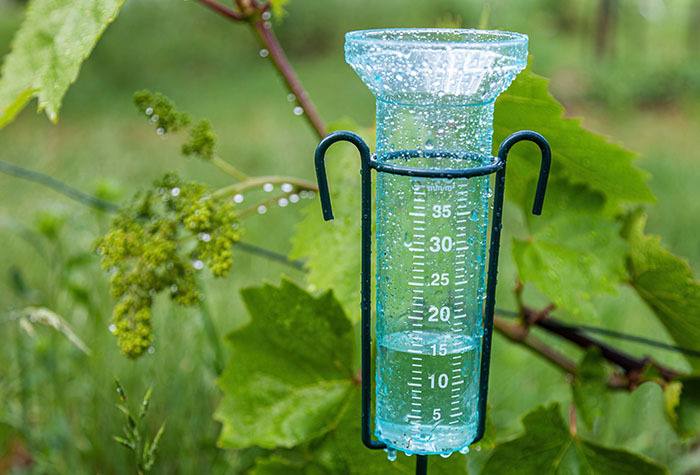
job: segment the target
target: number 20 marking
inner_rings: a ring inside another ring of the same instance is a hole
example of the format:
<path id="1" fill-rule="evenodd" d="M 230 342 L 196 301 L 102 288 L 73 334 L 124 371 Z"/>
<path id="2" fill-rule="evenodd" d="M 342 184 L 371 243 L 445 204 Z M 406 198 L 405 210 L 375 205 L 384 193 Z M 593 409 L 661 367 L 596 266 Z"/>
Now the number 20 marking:
<path id="1" fill-rule="evenodd" d="M 429 306 L 429 315 L 428 322 L 438 322 L 438 314 L 440 320 L 444 322 L 449 321 L 450 315 L 450 308 L 445 306 L 439 308 L 433 305 Z"/>

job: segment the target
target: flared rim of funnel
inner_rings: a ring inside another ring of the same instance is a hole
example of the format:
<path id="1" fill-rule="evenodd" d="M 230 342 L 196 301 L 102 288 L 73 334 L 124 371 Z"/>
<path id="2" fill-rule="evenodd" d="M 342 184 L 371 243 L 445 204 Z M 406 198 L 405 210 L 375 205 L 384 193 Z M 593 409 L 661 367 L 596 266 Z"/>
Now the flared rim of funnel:
<path id="1" fill-rule="evenodd" d="M 385 29 L 356 30 L 346 33 L 345 37 L 347 42 L 366 42 L 388 46 L 419 46 L 461 48 L 471 48 L 502 46 L 512 46 L 528 42 L 528 35 L 520 33 L 496 30 L 461 29 L 439 28 L 391 28 Z"/>

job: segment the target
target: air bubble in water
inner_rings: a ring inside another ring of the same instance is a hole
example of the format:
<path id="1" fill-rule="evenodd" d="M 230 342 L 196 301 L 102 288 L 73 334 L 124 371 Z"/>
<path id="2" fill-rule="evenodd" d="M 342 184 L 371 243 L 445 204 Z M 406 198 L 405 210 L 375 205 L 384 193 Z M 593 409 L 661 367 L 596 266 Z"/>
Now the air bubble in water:
<path id="1" fill-rule="evenodd" d="M 281 186 L 281 190 L 284 192 L 288 193 L 292 191 L 293 187 L 291 184 L 287 183 L 283 183 Z"/>
<path id="2" fill-rule="evenodd" d="M 295 194 L 291 194 L 289 197 L 289 201 L 292 203 L 296 203 L 300 200 L 299 195 Z"/>
<path id="3" fill-rule="evenodd" d="M 269 54 L 269 51 L 266 49 L 264 48 L 259 51 L 259 55 L 264 58 L 265 56 L 266 58 Z"/>
<path id="4" fill-rule="evenodd" d="M 244 196 L 241 194 L 237 194 L 233 196 L 233 201 L 236 203 L 240 203 L 244 201 Z"/>
<path id="5" fill-rule="evenodd" d="M 211 238 L 210 234 L 206 233 L 200 233 L 199 238 L 204 242 L 208 242 L 212 239 Z"/>
<path id="6" fill-rule="evenodd" d="M 263 185 L 263 189 L 265 192 L 269 192 L 273 191 L 274 187 L 274 185 L 270 183 L 266 183 Z"/>
<path id="7" fill-rule="evenodd" d="M 108 328 L 111 333 L 114 334 L 116 331 L 116 325 L 112 324 L 110 324 Z"/>
<path id="8" fill-rule="evenodd" d="M 146 107 L 145 114 L 149 116 L 153 113 L 153 108 L 149 107 L 147 109 Z"/>
<path id="9" fill-rule="evenodd" d="M 293 109 L 293 113 L 298 116 L 303 114 L 304 113 L 304 109 L 300 106 L 298 106 Z"/>
<path id="10" fill-rule="evenodd" d="M 195 260 L 192 265 L 195 269 L 199 270 L 203 269 L 204 265 L 204 263 L 200 260 Z"/>
<path id="11" fill-rule="evenodd" d="M 434 141 L 432 138 L 428 138 L 425 143 L 425 147 L 427 150 L 431 150 L 434 149 L 435 145 L 434 146 Z"/>
<path id="12" fill-rule="evenodd" d="M 289 102 L 293 102 L 297 99 L 296 98 L 295 94 L 291 93 L 287 95 L 287 101 Z"/>
<path id="13" fill-rule="evenodd" d="M 172 189 L 171 190 L 171 195 L 174 197 L 179 195 L 180 191 L 180 189 L 176 187 Z"/>
<path id="14" fill-rule="evenodd" d="M 158 135 L 162 136 L 165 132 L 164 128 L 160 127 L 156 130 L 157 135 Z"/>
<path id="15" fill-rule="evenodd" d="M 439 455 L 443 458 L 449 458 L 451 455 L 451 453 L 447 453 L 445 454 L 441 454 Z"/>
<path id="16" fill-rule="evenodd" d="M 268 11 L 264 11 L 261 16 L 263 20 L 269 20 L 271 17 L 271 13 Z"/>
<path id="17" fill-rule="evenodd" d="M 278 205 L 281 207 L 286 207 L 288 204 L 289 203 L 287 199 L 285 198 L 280 198 L 278 202 Z"/>
<path id="18" fill-rule="evenodd" d="M 153 116 L 152 114 L 151 121 L 155 123 L 156 122 L 159 120 L 159 116 L 158 114 L 154 114 Z"/>
<path id="19" fill-rule="evenodd" d="M 459 450 L 460 454 L 464 454 L 464 455 L 468 454 L 470 450 L 468 446 Z"/>
<path id="20" fill-rule="evenodd" d="M 259 207 L 258 205 L 257 212 L 260 214 L 265 214 L 267 211 L 267 207 L 264 205 L 260 205 Z"/>

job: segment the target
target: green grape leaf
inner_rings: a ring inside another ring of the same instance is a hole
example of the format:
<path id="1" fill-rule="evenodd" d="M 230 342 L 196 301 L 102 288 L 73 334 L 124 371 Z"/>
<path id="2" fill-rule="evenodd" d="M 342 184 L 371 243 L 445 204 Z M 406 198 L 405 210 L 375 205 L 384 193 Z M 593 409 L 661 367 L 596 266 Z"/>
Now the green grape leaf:
<path id="1" fill-rule="evenodd" d="M 258 288 L 243 289 L 242 296 L 252 320 L 247 326 L 233 332 L 227 337 L 232 349 L 231 359 L 219 382 L 225 396 L 214 417 L 224 425 L 218 442 L 223 448 L 236 449 L 262 447 L 270 451 L 261 454 L 254 468 L 255 474 L 316 473 L 367 473 L 380 474 L 413 473 L 416 458 L 399 454 L 398 461 L 390 462 L 383 451 L 371 451 L 362 444 L 360 434 L 361 399 L 359 387 L 352 368 L 354 339 L 353 327 L 330 291 L 316 298 L 289 281 L 283 280 L 279 288 L 268 284 Z M 466 474 L 465 458 L 460 454 L 454 454 L 448 459 L 435 458 L 431 463 L 431 474 Z"/>
<path id="2" fill-rule="evenodd" d="M 593 428 L 595 423 L 603 416 L 603 407 L 607 404 L 610 394 L 607 386 L 608 374 L 609 374 L 608 367 L 598 348 L 593 347 L 586 352 L 578 367 L 578 373 L 575 378 L 572 387 L 573 399 L 575 403 L 577 412 L 581 419 L 588 428 Z"/>
<path id="3" fill-rule="evenodd" d="M 267 459 L 259 460 L 253 472 L 255 475 L 292 474 L 336 474 L 363 475 L 369 473 L 376 475 L 384 475 L 411 474 L 415 473 L 416 457 L 398 453 L 395 462 L 388 461 L 384 450 L 369 450 L 362 444 L 360 436 L 360 392 L 356 391 L 350 404 L 334 430 L 323 437 L 309 444 L 302 453 L 286 454 L 278 453 Z M 434 475 L 458 475 L 467 473 L 465 457 L 456 453 L 445 459 L 435 456 L 430 457 L 428 465 L 430 473 Z"/>
<path id="4" fill-rule="evenodd" d="M 38 97 L 38 110 L 45 110 L 50 120 L 56 122 L 62 99 L 68 88 L 77 78 L 81 64 L 88 56 L 108 24 L 112 22 L 125 0 L 31 0 L 27 6 L 25 20 L 14 38 L 11 52 L 6 56 L 0 76 L 0 128 L 9 123 L 32 97 Z"/>
<path id="5" fill-rule="evenodd" d="M 700 430 L 700 375 L 681 376 L 669 383 L 664 390 L 664 394 L 666 414 L 672 426 L 681 437 L 687 438 L 691 438 L 696 436 Z"/>
<path id="6" fill-rule="evenodd" d="M 580 185 L 571 185 L 567 181 L 554 179 L 550 186 L 551 196 L 557 205 L 545 210 L 542 216 L 532 218 L 529 228 L 530 234 L 525 240 L 515 239 L 512 251 L 521 280 L 532 283 L 558 307 L 570 311 L 574 316 L 590 318 L 598 315 L 590 300 L 596 295 L 616 292 L 616 286 L 625 276 L 623 257 L 628 246 L 619 234 L 620 224 L 602 218 L 599 213 L 602 207 L 601 196 Z"/>
<path id="7" fill-rule="evenodd" d="M 654 202 L 654 197 L 645 182 L 646 174 L 632 165 L 633 153 L 616 144 L 608 142 L 604 137 L 588 131 L 580 125 L 580 119 L 563 118 L 564 109 L 548 91 L 548 80 L 533 73 L 529 67 L 520 73 L 508 89 L 498 97 L 495 107 L 494 151 L 506 137 L 515 131 L 527 129 L 541 133 L 548 141 L 552 150 L 552 160 L 551 177 L 566 178 L 570 183 L 583 185 L 605 197 L 605 212 L 610 215 L 618 211 L 622 203 Z M 512 180 L 527 182 L 534 178 L 539 168 L 539 152 L 535 146 L 525 147 L 517 146 L 509 154 L 508 167 L 509 195 L 511 190 L 523 190 Z M 527 213 L 535 188 L 531 188 L 528 202 L 518 201 Z"/>
<path id="8" fill-rule="evenodd" d="M 482 474 L 497 474 L 501 475 L 514 474 L 522 475 L 569 474 L 573 473 L 635 475 L 640 473 L 649 474 L 664 474 L 669 473 L 664 467 L 639 455 L 623 450 L 607 448 L 581 438 L 571 433 L 560 413 L 560 407 L 556 402 L 547 407 L 539 406 L 523 417 L 524 433 L 520 436 L 497 446 L 483 468 Z"/>
<path id="9" fill-rule="evenodd" d="M 646 215 L 639 209 L 628 215 L 621 234 L 631 244 L 627 259 L 627 269 L 631 284 L 638 294 L 648 305 L 676 343 L 680 346 L 692 349 L 700 349 L 700 282 L 694 276 L 687 262 L 666 251 L 661 245 L 659 236 L 644 234 Z M 700 358 L 685 356 L 695 370 L 700 370 Z"/>
<path id="10" fill-rule="evenodd" d="M 279 288 L 268 284 L 260 288 L 242 289 L 241 294 L 252 320 L 250 324 L 230 334 L 227 339 L 232 348 L 232 355 L 227 368 L 220 379 L 220 385 L 226 394 L 215 416 L 223 425 L 219 443 L 226 448 L 244 448 L 256 445 L 266 448 L 290 447 L 323 434 L 332 428 L 355 386 L 353 382 L 353 328 L 330 291 L 316 298 L 307 293 L 288 280 L 283 280 Z"/>
<path id="11" fill-rule="evenodd" d="M 361 162 L 357 150 L 350 144 L 341 143 L 331 147 L 326 156 L 326 165 L 335 219 L 327 222 L 323 220 L 319 201 L 315 200 L 306 205 L 302 212 L 304 218 L 297 224 L 292 241 L 291 258 L 306 258 L 307 279 L 311 286 L 318 289 L 332 288 L 352 322 L 359 322 L 361 246 L 360 221 L 361 201 L 361 178 L 360 174 Z M 350 121 L 331 123 L 331 130 L 348 130 L 357 132 L 364 136 L 367 143 L 374 142 L 373 132 L 361 129 L 356 124 Z"/>

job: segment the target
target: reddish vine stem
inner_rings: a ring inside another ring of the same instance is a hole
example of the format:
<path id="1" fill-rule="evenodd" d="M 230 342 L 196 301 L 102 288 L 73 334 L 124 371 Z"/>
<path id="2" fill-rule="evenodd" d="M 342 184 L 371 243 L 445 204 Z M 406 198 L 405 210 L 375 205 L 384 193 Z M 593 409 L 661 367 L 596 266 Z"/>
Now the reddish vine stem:
<path id="1" fill-rule="evenodd" d="M 224 16 L 232 20 L 237 21 L 242 21 L 245 19 L 242 14 L 226 6 L 222 5 L 216 1 L 212 0 L 197 0 L 202 4 Z"/>
<path id="2" fill-rule="evenodd" d="M 560 322 L 549 315 L 549 310 L 538 311 L 523 305 L 522 310 L 525 324 L 531 323 L 551 333 L 555 334 L 580 347 L 585 349 L 596 346 L 600 351 L 603 358 L 621 368 L 627 378 L 627 389 L 633 390 L 644 381 L 642 377 L 645 368 L 652 366 L 662 378 L 662 383 L 668 382 L 680 375 L 675 370 L 668 368 L 649 358 L 637 358 L 587 335 L 580 330 Z M 614 386 L 620 387 L 619 378 L 613 378 Z M 524 335 L 528 336 L 526 326 L 520 326 Z M 569 368 L 559 365 L 570 372 Z"/>
<path id="3" fill-rule="evenodd" d="M 299 106 L 303 109 L 303 113 L 309 123 L 320 139 L 327 135 L 326 127 L 308 94 L 303 87 L 277 39 L 272 29 L 270 21 L 263 19 L 261 15 L 270 9 L 269 1 L 261 4 L 246 2 L 244 12 L 236 11 L 220 4 L 214 0 L 197 0 L 201 4 L 233 21 L 246 21 L 252 26 L 264 47 L 268 52 L 273 64 L 283 79 L 289 91 L 294 95 Z"/>
<path id="4" fill-rule="evenodd" d="M 324 138 L 327 134 L 326 128 L 318 113 L 305 90 L 298 79 L 292 67 L 272 30 L 270 22 L 260 19 L 256 19 L 253 23 L 254 28 L 268 51 L 273 63 L 280 74 L 284 79 L 290 92 L 294 94 L 298 103 L 303 108 L 303 113 L 316 132 L 319 138 Z"/>

